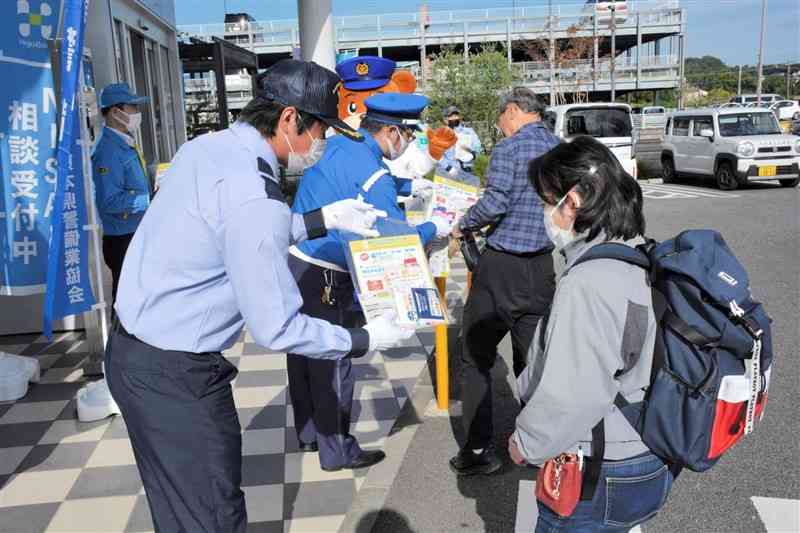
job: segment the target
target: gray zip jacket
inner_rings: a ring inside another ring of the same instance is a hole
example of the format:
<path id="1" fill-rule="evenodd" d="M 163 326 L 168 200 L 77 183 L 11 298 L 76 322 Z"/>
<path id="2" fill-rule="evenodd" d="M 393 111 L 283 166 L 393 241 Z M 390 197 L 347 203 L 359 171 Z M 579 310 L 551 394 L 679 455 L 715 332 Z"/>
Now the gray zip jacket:
<path id="1" fill-rule="evenodd" d="M 601 259 L 586 262 L 571 268 L 572 264 L 591 247 L 606 240 L 602 234 L 590 242 L 580 237 L 563 250 L 567 263 L 565 272 L 559 280 L 544 335 L 541 339 L 543 320 L 539 324 L 528 354 L 528 366 L 518 379 L 519 396 L 526 405 L 516 420 L 515 440 L 522 454 L 530 464 L 540 464 L 564 452 L 575 453 L 581 448 L 587 457 L 591 456 L 591 430 L 601 419 L 605 419 L 605 460 L 616 460 L 628 458 L 648 451 L 638 434 L 613 404 L 618 391 L 630 402 L 640 401 L 649 382 L 656 329 L 650 288 L 643 269 L 617 260 Z M 640 237 L 629 241 L 613 241 L 632 246 L 645 242 Z"/>

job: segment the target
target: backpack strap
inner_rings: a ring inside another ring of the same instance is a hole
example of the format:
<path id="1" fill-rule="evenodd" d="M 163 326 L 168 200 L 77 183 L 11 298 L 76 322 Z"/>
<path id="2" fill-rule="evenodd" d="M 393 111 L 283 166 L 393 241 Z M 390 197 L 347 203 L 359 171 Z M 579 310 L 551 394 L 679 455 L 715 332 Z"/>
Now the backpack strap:
<path id="1" fill-rule="evenodd" d="M 585 501 L 592 500 L 599 481 L 605 450 L 605 434 L 604 421 L 602 418 L 599 423 L 592 428 L 592 454 L 591 461 L 587 462 L 586 474 L 583 477 L 580 500 Z"/>

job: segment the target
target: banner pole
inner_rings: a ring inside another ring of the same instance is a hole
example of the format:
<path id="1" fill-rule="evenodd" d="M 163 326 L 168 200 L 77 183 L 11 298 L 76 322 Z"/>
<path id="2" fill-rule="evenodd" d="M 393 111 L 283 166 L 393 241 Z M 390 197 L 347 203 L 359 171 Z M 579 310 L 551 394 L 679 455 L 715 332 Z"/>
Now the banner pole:
<path id="1" fill-rule="evenodd" d="M 84 375 L 98 375 L 102 373 L 102 359 L 108 337 L 108 327 L 103 277 L 103 266 L 101 260 L 102 248 L 100 242 L 100 227 L 97 221 L 97 212 L 95 206 L 91 162 L 91 141 L 88 130 L 89 104 L 87 100 L 88 90 L 85 84 L 84 70 L 84 62 L 81 63 L 80 86 L 81 150 L 84 179 L 84 193 L 88 224 L 83 228 L 91 233 L 89 253 L 96 304 L 88 311 L 84 315 L 86 330 L 86 338 L 90 355 L 89 360 L 84 366 Z"/>

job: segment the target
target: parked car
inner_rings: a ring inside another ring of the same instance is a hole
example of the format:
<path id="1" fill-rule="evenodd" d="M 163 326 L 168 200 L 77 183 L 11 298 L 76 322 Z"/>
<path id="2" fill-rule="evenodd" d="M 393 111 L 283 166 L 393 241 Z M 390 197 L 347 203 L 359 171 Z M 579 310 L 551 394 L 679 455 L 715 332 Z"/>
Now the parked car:
<path id="1" fill-rule="evenodd" d="M 737 108 L 743 107 L 740 103 L 734 102 L 728 102 L 730 103 L 725 103 L 718 106 L 720 109 Z"/>
<path id="2" fill-rule="evenodd" d="M 627 19 L 628 15 L 628 1 L 622 1 L 587 0 L 582 12 L 583 16 L 581 20 L 581 24 L 590 24 L 593 16 L 596 15 L 598 25 L 607 25 L 611 23 L 612 17 L 612 10 L 615 14 L 616 24 L 624 23 Z"/>
<path id="3" fill-rule="evenodd" d="M 782 133 L 775 115 L 767 109 L 715 109 L 688 110 L 674 113 L 667 122 L 661 157 L 664 183 L 669 183 L 684 175 L 714 177 L 720 189 L 731 190 L 752 181 L 778 180 L 783 187 L 795 187 L 800 181 L 800 138 Z"/>
<path id="4" fill-rule="evenodd" d="M 730 101 L 731 103 L 748 104 L 758 104 L 758 94 L 744 94 L 734 96 Z M 767 107 L 773 103 L 784 99 L 781 95 L 772 93 L 766 94 L 761 94 L 761 104 Z"/>
<path id="5" fill-rule="evenodd" d="M 546 112 L 544 118 L 545 125 L 551 128 L 555 135 L 568 141 L 573 137 L 579 135 L 589 135 L 597 139 L 610 148 L 627 172 L 634 178 L 638 177 L 638 173 L 633 144 L 633 132 L 630 106 L 626 104 L 612 103 L 588 103 L 586 104 L 572 104 L 550 107 Z"/>
<path id="6" fill-rule="evenodd" d="M 793 100 L 781 100 L 774 103 L 769 107 L 776 115 L 779 120 L 791 120 L 797 117 L 800 117 L 800 103 Z"/>

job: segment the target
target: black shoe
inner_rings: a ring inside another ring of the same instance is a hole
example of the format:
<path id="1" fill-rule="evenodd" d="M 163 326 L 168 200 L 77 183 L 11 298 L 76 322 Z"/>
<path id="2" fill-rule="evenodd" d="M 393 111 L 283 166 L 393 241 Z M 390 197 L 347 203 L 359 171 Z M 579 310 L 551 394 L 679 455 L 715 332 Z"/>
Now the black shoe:
<path id="1" fill-rule="evenodd" d="M 320 451 L 319 450 L 317 442 L 305 443 L 299 442 L 298 448 L 300 452 L 311 453 Z"/>
<path id="2" fill-rule="evenodd" d="M 374 451 L 364 451 L 358 456 L 348 463 L 337 467 L 327 468 L 323 466 L 322 470 L 329 472 L 333 472 L 345 469 L 357 469 L 370 467 L 382 461 L 385 457 L 385 452 L 378 450 Z"/>
<path id="3" fill-rule="evenodd" d="M 503 463 L 491 447 L 487 447 L 479 454 L 467 449 L 463 449 L 454 457 L 449 462 L 451 469 L 458 475 L 463 476 L 492 474 L 501 468 Z"/>

